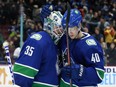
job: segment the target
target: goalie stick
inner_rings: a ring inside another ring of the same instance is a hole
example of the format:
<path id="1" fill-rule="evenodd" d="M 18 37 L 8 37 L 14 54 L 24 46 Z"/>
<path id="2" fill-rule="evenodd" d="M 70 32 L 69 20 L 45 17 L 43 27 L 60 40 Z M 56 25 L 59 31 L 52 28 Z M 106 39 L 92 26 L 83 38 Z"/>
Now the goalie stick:
<path id="1" fill-rule="evenodd" d="M 11 60 L 10 56 L 9 47 L 7 42 L 4 42 L 3 45 L 5 51 L 8 64 L 10 72 L 12 79 L 12 84 L 15 85 L 15 82 L 13 73 Z"/>
<path id="2" fill-rule="evenodd" d="M 69 44 L 68 31 L 68 26 L 70 18 L 70 8 L 71 10 L 70 5 L 67 1 L 67 11 L 66 24 L 66 36 L 67 48 L 67 52 L 68 64 L 70 67 L 71 69 L 71 60 L 70 55 Z M 70 87 L 72 87 L 72 79 L 71 74 L 70 75 Z M 71 70 L 70 70 L 70 73 L 73 71 Z"/>

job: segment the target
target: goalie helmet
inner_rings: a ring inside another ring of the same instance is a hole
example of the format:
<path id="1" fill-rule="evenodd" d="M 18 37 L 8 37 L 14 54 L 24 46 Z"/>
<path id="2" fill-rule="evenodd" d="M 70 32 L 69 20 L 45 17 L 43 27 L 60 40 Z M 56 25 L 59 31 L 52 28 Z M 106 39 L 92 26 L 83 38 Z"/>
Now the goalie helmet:
<path id="1" fill-rule="evenodd" d="M 44 25 L 43 29 L 49 33 L 56 44 L 57 44 L 59 40 L 62 36 L 63 34 L 63 30 L 61 25 L 61 21 L 63 16 L 62 15 L 59 11 L 55 11 L 51 12 L 52 13 L 48 16 L 50 17 L 45 18 L 44 21 Z"/>
<path id="2" fill-rule="evenodd" d="M 71 9 L 70 14 L 70 19 L 68 25 L 68 26 L 72 28 L 73 27 L 78 26 L 76 27 L 80 28 L 80 24 L 82 20 L 82 16 L 79 10 L 75 9 Z M 67 14 L 67 10 L 64 14 L 62 21 L 62 25 L 65 30 L 66 27 L 66 22 Z"/>

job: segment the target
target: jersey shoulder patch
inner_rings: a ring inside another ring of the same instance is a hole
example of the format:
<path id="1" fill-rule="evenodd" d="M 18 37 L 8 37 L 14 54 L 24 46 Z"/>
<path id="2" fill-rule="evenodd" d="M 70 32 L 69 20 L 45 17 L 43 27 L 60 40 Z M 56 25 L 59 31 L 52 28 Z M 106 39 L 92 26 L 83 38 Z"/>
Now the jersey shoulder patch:
<path id="1" fill-rule="evenodd" d="M 42 37 L 42 35 L 38 34 L 33 34 L 30 38 L 37 40 L 40 40 Z"/>
<path id="2" fill-rule="evenodd" d="M 93 45 L 97 45 L 97 44 L 94 39 L 87 39 L 86 42 L 89 46 Z"/>

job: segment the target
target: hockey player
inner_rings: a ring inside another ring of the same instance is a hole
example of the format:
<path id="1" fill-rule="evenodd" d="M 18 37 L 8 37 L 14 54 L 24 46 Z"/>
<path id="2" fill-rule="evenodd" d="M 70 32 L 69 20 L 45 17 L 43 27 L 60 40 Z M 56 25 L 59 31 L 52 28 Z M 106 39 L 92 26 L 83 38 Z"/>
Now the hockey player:
<path id="1" fill-rule="evenodd" d="M 67 61 L 68 62 L 66 57 L 67 53 L 67 42 L 65 34 L 61 39 L 59 43 L 59 49 L 61 49 L 63 61 L 63 68 L 61 70 L 61 76 L 60 87 L 68 87 L 72 84 L 73 87 L 97 87 L 97 84 L 101 82 L 103 80 L 104 74 L 104 67 L 103 52 L 100 43 L 97 42 L 90 34 L 82 32 L 81 29 L 81 25 L 82 17 L 80 11 L 76 9 L 72 9 L 70 13 L 70 18 L 68 26 L 69 26 L 68 32 L 69 36 L 69 48 L 71 61 L 71 65 L 67 65 Z M 66 11 L 63 17 L 62 21 L 62 25 L 65 30 L 66 27 L 66 23 L 67 11 Z M 50 11 L 47 10 L 44 14 L 48 14 L 49 16 Z M 70 83 L 70 81 L 71 79 L 72 83 Z"/>
<path id="2" fill-rule="evenodd" d="M 63 67 L 61 71 L 61 76 L 60 87 L 70 87 L 71 83 L 72 85 L 72 87 L 97 87 L 97 84 L 101 82 L 102 82 L 104 75 L 104 63 L 103 52 L 100 43 L 97 42 L 90 34 L 82 32 L 81 29 L 81 25 L 82 17 L 80 11 L 76 9 L 71 9 L 70 14 L 70 18 L 68 26 L 69 44 L 69 48 L 67 48 L 66 44 L 67 44 L 66 40 L 66 36 L 64 35 L 61 40 L 60 43 L 61 43 L 60 45 L 62 50 L 63 60 Z M 66 57 L 65 57 L 67 53 L 67 49 L 69 49 L 70 53 L 71 63 L 70 65 L 67 65 L 67 61 Z M 64 14 L 62 21 L 62 25 L 64 29 L 66 28 L 66 24 L 67 10 Z M 72 81 L 72 83 L 69 82 Z"/>
<path id="3" fill-rule="evenodd" d="M 25 42 L 21 50 L 20 56 L 19 57 L 15 63 L 14 66 L 14 70 L 13 68 L 14 73 L 15 83 L 20 86 L 23 87 L 58 87 L 58 82 L 57 59 L 57 49 L 56 44 L 57 42 L 63 34 L 62 33 L 61 23 L 62 15 L 61 16 L 60 12 L 53 11 L 50 15 L 51 16 L 45 15 L 49 17 L 45 18 L 44 24 L 44 28 L 43 31 L 38 32 L 29 37 Z M 42 15 L 44 15 L 43 13 Z"/>

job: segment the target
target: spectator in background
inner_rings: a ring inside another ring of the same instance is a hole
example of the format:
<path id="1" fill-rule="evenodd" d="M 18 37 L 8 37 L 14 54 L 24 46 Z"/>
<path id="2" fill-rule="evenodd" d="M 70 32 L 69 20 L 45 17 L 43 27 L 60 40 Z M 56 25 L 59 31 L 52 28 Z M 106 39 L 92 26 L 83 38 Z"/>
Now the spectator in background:
<path id="1" fill-rule="evenodd" d="M 109 3 L 108 2 L 104 0 L 103 2 L 104 2 L 102 7 L 101 10 L 103 14 L 105 19 L 108 19 L 108 15 L 109 7 Z"/>
<path id="2" fill-rule="evenodd" d="M 98 12 L 94 12 L 94 14 L 90 22 L 92 23 L 90 23 L 90 27 L 91 29 L 89 31 L 90 34 L 94 34 L 95 28 L 96 27 L 98 26 L 99 18 Z"/>
<path id="3" fill-rule="evenodd" d="M 9 7 L 10 12 L 9 16 L 10 18 L 10 22 L 15 21 L 17 21 L 18 15 L 19 17 L 19 6 L 18 8 L 19 5 L 15 3 L 11 3 L 11 5 L 9 2 L 10 8 Z"/>
<path id="4" fill-rule="evenodd" d="M 40 13 L 40 7 L 39 9 L 38 5 L 34 5 L 33 7 L 33 11 L 32 16 L 33 16 L 33 20 L 37 19 L 38 15 L 39 11 Z"/>
<path id="5" fill-rule="evenodd" d="M 116 20 L 114 20 L 116 19 L 112 20 L 112 24 L 115 30 L 116 30 Z"/>
<path id="6" fill-rule="evenodd" d="M 106 22 L 106 18 L 105 20 L 104 17 L 101 17 L 99 21 L 98 26 L 100 29 L 100 33 L 104 35 L 104 30 L 107 25 L 111 25 L 110 24 L 107 20 Z"/>
<path id="7" fill-rule="evenodd" d="M 35 33 L 35 23 L 32 19 L 30 22 L 29 20 L 29 26 L 30 26 L 27 31 L 28 36 L 30 36 Z"/>
<path id="8" fill-rule="evenodd" d="M 55 8 L 56 10 L 61 12 L 62 14 L 63 10 L 63 9 L 61 1 L 58 1 L 58 5 L 55 6 Z"/>
<path id="9" fill-rule="evenodd" d="M 101 43 L 101 44 L 103 51 L 105 64 L 107 66 L 108 61 L 107 58 L 106 52 L 107 48 L 107 44 L 104 42 Z"/>
<path id="10" fill-rule="evenodd" d="M 106 26 L 104 30 L 105 41 L 107 45 L 108 49 L 109 48 L 111 43 L 113 42 L 115 34 L 115 31 L 113 27 L 111 26 L 113 25 L 108 25 L 110 26 Z"/>
<path id="11" fill-rule="evenodd" d="M 116 33 L 113 40 L 113 41 L 116 45 Z"/>
<path id="12" fill-rule="evenodd" d="M 34 32 L 35 34 L 35 29 L 34 31 L 35 27 L 35 21 L 29 18 L 25 21 L 25 25 L 26 31 L 25 30 L 27 37 L 33 34 Z"/>
<path id="13" fill-rule="evenodd" d="M 41 25 L 43 25 L 41 21 L 35 21 L 35 32 L 42 31 L 43 30 L 43 26 Z"/>
<path id="14" fill-rule="evenodd" d="M 81 0 L 80 3 L 81 6 L 83 7 L 84 6 L 88 7 L 88 0 Z"/>
<path id="15" fill-rule="evenodd" d="M 88 26 L 87 22 L 83 20 L 82 25 L 82 30 L 87 33 L 89 32 Z"/>
<path id="16" fill-rule="evenodd" d="M 0 3 L 0 24 L 4 23 L 3 22 L 3 12 L 2 3 Z"/>
<path id="17" fill-rule="evenodd" d="M 113 41 L 110 45 L 110 46 L 106 51 L 106 56 L 108 61 L 107 64 L 109 66 L 116 66 L 116 46 L 114 42 Z"/>
<path id="18" fill-rule="evenodd" d="M 83 18 L 88 12 L 88 8 L 85 6 L 83 6 L 83 7 L 79 9 L 82 15 Z M 77 7 L 77 9 L 78 9 L 78 8 Z"/>
<path id="19" fill-rule="evenodd" d="M 100 33 L 100 31 L 99 27 L 95 27 L 95 32 L 94 30 L 95 33 L 93 35 L 99 43 L 102 43 L 104 41 L 103 34 Z"/>
<path id="20" fill-rule="evenodd" d="M 93 9 L 90 9 L 86 15 L 85 13 L 84 19 L 88 22 L 90 22 L 93 16 Z"/>

